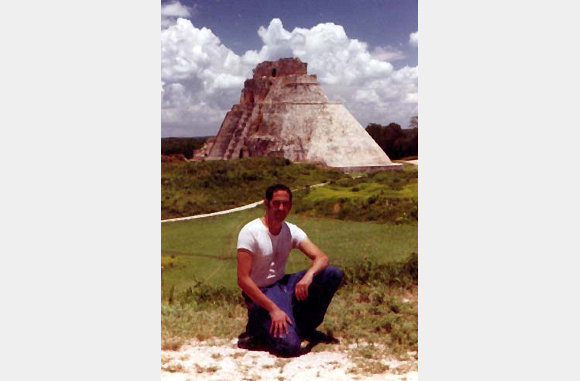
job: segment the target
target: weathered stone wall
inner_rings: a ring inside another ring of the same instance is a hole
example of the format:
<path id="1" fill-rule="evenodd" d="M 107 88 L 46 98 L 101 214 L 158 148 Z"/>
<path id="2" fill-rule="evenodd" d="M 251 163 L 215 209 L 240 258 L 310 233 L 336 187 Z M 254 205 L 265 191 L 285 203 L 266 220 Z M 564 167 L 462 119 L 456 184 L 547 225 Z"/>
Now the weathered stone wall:
<path id="1" fill-rule="evenodd" d="M 254 79 L 261 77 L 278 77 L 292 74 L 307 75 L 307 63 L 303 63 L 299 58 L 286 58 L 275 61 L 265 61 L 257 65 L 253 72 Z"/>
<path id="2" fill-rule="evenodd" d="M 264 99 L 263 102 L 268 103 L 327 103 L 328 100 L 321 86 L 317 81 L 315 76 L 303 75 L 305 76 L 289 75 L 290 76 L 283 77 L 273 83 L 268 94 Z"/>

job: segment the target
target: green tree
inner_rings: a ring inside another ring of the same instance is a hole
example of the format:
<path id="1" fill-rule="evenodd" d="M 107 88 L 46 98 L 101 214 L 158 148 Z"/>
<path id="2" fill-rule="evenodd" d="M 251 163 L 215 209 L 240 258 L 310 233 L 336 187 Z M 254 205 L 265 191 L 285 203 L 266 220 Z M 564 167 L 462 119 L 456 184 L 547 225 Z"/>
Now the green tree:
<path id="1" fill-rule="evenodd" d="M 400 125 L 396 123 L 391 123 L 386 126 L 374 123 L 370 123 L 366 128 L 367 132 L 391 159 L 399 159 L 408 156 L 415 156 L 418 152 L 418 127 L 402 129 Z M 418 117 L 413 117 L 411 120 L 410 125 L 418 125 Z"/>

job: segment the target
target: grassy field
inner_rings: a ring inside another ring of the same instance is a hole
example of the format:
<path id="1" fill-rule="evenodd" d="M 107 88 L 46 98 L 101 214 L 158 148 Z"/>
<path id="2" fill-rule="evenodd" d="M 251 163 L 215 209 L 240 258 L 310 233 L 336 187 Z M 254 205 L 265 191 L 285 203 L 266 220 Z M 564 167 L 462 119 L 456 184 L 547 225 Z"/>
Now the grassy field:
<path id="1" fill-rule="evenodd" d="M 207 167 L 189 166 L 193 163 L 182 163 L 164 169 L 165 196 L 179 201 L 194 194 L 199 203 L 211 194 L 215 205 L 222 209 L 256 201 L 271 182 L 286 182 L 293 187 L 310 185 L 324 181 L 328 184 L 319 188 L 307 188 L 294 194 L 294 208 L 287 220 L 302 228 L 317 245 L 330 256 L 331 263 L 345 270 L 345 282 L 336 294 L 320 329 L 341 338 L 344 344 L 362 341 L 374 347 L 351 354 L 362 361 L 370 372 L 380 370 L 380 357 L 389 354 L 405 356 L 408 351 L 417 351 L 417 282 L 418 276 L 417 167 L 405 166 L 405 170 L 362 174 L 356 177 L 307 165 L 292 164 L 268 159 L 262 168 L 259 161 L 246 161 L 206 163 Z M 162 244 L 161 262 L 162 268 L 162 346 L 166 349 L 175 349 L 190 338 L 208 339 L 214 336 L 232 338 L 244 330 L 246 315 L 236 279 L 236 245 L 238 232 L 244 224 L 264 214 L 263 205 L 249 210 L 208 218 L 161 224 Z M 305 269 L 310 263 L 301 252 L 293 250 L 287 265 L 287 273 Z M 240 176 L 251 179 L 242 190 L 226 185 L 229 177 L 234 184 L 245 182 Z M 209 190 L 220 190 L 199 195 L 195 194 L 207 181 Z M 171 215 L 166 203 L 162 203 L 162 214 Z M 183 180 L 180 175 L 197 168 L 199 177 L 193 171 Z M 182 215 L 194 209 L 179 210 Z M 210 181 L 214 177 L 219 179 L 215 184 Z"/>
<path id="2" fill-rule="evenodd" d="M 162 287 L 162 294 L 166 300 L 167 294 L 173 286 L 175 292 L 181 292 L 201 281 L 207 285 L 224 287 L 237 290 L 236 271 L 236 250 L 237 236 L 242 226 L 251 220 L 263 215 L 265 209 L 261 206 L 250 210 L 207 218 L 162 224 L 162 264 L 163 268 Z M 417 252 L 417 225 L 400 225 L 345 221 L 333 219 L 310 218 L 305 216 L 291 214 L 287 220 L 300 226 L 319 247 L 329 255 L 333 264 L 348 266 L 367 259 L 382 263 L 404 261 L 410 253 Z M 287 266 L 287 272 L 295 272 L 308 266 L 309 261 L 299 250 L 292 250 Z"/>

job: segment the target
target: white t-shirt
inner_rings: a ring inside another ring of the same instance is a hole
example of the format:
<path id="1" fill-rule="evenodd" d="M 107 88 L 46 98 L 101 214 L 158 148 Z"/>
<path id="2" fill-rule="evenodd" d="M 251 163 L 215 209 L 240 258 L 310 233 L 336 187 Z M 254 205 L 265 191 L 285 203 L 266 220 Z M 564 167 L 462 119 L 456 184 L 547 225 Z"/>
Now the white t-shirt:
<path id="1" fill-rule="evenodd" d="M 285 266 L 290 251 L 298 246 L 307 236 L 305 232 L 292 223 L 283 222 L 281 232 L 277 235 L 271 234 L 268 229 L 258 217 L 244 226 L 239 233 L 237 247 L 239 249 L 247 249 L 253 254 L 252 259 L 252 266 L 250 276 L 252 280 L 256 283 L 258 287 L 264 287 L 273 284 L 285 275 Z"/>

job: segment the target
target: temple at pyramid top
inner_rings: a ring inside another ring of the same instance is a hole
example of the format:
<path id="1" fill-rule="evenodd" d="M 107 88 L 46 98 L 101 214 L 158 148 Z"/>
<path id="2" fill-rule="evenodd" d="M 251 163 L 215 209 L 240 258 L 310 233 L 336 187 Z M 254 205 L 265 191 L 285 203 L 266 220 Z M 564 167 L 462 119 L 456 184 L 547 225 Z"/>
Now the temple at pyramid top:
<path id="1" fill-rule="evenodd" d="M 295 74 L 300 75 L 307 75 L 307 63 L 303 63 L 299 58 L 285 58 L 277 61 L 265 61 L 257 65 L 253 70 L 253 78 L 268 77 L 275 77 Z"/>
<path id="2" fill-rule="evenodd" d="M 232 109 L 227 113 L 215 139 L 210 139 L 202 155 L 207 160 L 228 160 L 254 156 L 275 156 L 284 157 L 293 161 L 303 161 L 320 163 L 327 166 L 349 169 L 368 169 L 379 168 L 390 169 L 401 166 L 393 163 L 358 122 L 341 103 L 329 102 L 316 76 L 307 73 L 307 63 L 302 62 L 297 58 L 284 58 L 277 61 L 266 61 L 257 65 L 253 72 L 253 77 L 245 81 L 238 104 L 233 105 Z"/>

